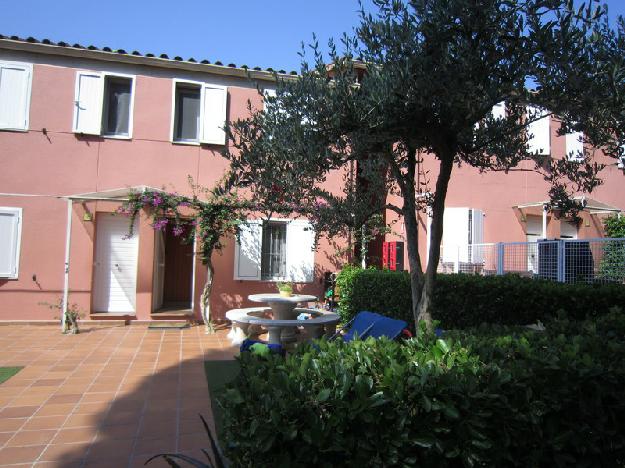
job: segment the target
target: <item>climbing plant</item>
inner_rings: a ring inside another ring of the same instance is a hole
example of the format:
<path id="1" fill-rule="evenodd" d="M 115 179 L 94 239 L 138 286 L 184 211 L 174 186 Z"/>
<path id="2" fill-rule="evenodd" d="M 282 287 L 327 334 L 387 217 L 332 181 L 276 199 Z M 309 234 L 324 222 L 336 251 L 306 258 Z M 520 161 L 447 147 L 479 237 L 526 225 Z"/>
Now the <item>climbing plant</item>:
<path id="1" fill-rule="evenodd" d="M 142 211 L 146 214 L 153 229 L 157 231 L 165 231 L 169 225 L 174 236 L 180 237 L 181 243 L 189 243 L 197 241 L 198 256 L 207 268 L 207 276 L 200 299 L 200 310 L 208 333 L 214 332 L 214 325 L 211 317 L 210 304 L 211 291 L 215 272 L 211 257 L 214 252 L 223 249 L 222 239 L 229 235 L 236 235 L 237 227 L 242 221 L 246 212 L 250 207 L 248 203 L 240 199 L 235 192 L 229 190 L 230 183 L 222 184 L 211 190 L 201 188 L 191 182 L 192 192 L 191 196 L 157 190 L 148 190 L 140 192 L 132 192 L 127 200 L 118 208 L 117 213 L 129 217 L 129 236 L 133 235 L 134 222 Z"/>
<path id="2" fill-rule="evenodd" d="M 625 280 L 625 241 L 621 240 L 616 240 L 607 243 L 604 252 L 603 257 L 600 264 L 599 273 L 600 278 L 606 281 L 623 283 Z M 611 216 L 604 221 L 605 232 L 607 237 L 612 238 L 625 238 L 625 217 Z"/>

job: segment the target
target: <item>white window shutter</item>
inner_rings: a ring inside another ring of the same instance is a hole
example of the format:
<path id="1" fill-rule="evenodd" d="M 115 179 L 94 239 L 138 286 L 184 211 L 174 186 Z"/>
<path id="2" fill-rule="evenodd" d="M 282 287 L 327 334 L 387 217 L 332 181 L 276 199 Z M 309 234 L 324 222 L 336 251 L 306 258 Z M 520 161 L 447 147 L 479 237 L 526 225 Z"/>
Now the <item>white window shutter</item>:
<path id="1" fill-rule="evenodd" d="M 528 151 L 533 154 L 544 155 L 550 155 L 550 118 L 546 110 L 531 106 L 527 107 L 528 118 L 530 118 L 534 121 L 528 125 L 527 132 L 532 135 L 528 142 Z"/>
<path id="2" fill-rule="evenodd" d="M 261 280 L 261 261 L 262 239 L 262 224 L 258 221 L 249 221 L 239 225 L 239 236 L 236 242 L 235 251 L 234 279 L 239 280 Z"/>
<path id="3" fill-rule="evenodd" d="M 565 135 L 566 150 L 566 154 L 568 159 L 574 161 L 582 161 L 584 156 L 583 153 L 583 132 L 572 132 Z"/>
<path id="4" fill-rule="evenodd" d="M 469 208 L 453 208 L 445 208 L 443 223 L 443 236 L 442 240 L 443 250 L 442 254 L 443 262 L 454 262 L 459 259 L 461 261 L 467 261 L 467 256 L 469 233 Z"/>
<path id="5" fill-rule="evenodd" d="M 286 241 L 287 249 L 286 259 L 287 277 L 288 281 L 297 282 L 312 282 L 314 279 L 314 240 L 315 234 L 312 226 L 308 221 L 300 220 L 293 220 L 287 226 L 287 237 Z"/>
<path id="6" fill-rule="evenodd" d="M 32 65 L 28 64 L 8 63 L 0 63 L 0 128 L 16 130 L 28 130 L 28 124 L 30 97 L 30 87 L 32 71 Z"/>
<path id="7" fill-rule="evenodd" d="M 265 89 L 263 94 L 264 96 L 264 100 L 263 105 L 265 110 L 267 107 L 267 98 L 274 97 L 276 96 L 276 90 L 272 89 Z"/>
<path id="8" fill-rule="evenodd" d="M 226 124 L 227 94 L 227 88 L 210 85 L 204 85 L 202 89 L 201 102 L 201 135 L 200 142 L 208 144 L 224 145 L 226 137 L 224 128 Z"/>
<path id="9" fill-rule="evenodd" d="M 501 102 L 495 105 L 494 105 L 491 111 L 492 116 L 495 120 L 499 120 L 507 118 L 506 117 L 506 106 L 505 102 Z"/>
<path id="10" fill-rule="evenodd" d="M 18 277 L 19 260 L 21 236 L 21 226 L 22 208 L 10 208 L 0 207 L 0 278 L 10 278 L 14 279 Z"/>
<path id="11" fill-rule="evenodd" d="M 485 241 L 483 240 L 484 220 L 484 213 L 480 210 L 472 209 L 471 243 L 474 247 L 471 247 L 471 258 L 468 260 L 473 263 L 483 263 L 483 249 L 479 246 L 475 246 L 475 244 L 481 244 Z"/>
<path id="12" fill-rule="evenodd" d="M 102 110 L 103 100 L 104 78 L 100 73 L 94 72 L 80 72 L 77 74 L 75 95 L 75 107 L 73 131 L 76 133 L 81 133 L 95 135 L 100 135 L 102 124 Z"/>

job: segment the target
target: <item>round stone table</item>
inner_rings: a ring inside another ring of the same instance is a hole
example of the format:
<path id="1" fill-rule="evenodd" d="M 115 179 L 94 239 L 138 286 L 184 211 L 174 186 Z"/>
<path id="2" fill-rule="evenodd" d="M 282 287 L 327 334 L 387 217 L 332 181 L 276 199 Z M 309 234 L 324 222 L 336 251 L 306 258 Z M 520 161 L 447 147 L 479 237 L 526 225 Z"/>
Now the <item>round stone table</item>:
<path id="1" fill-rule="evenodd" d="M 294 310 L 298 304 L 311 302 L 317 300 L 317 296 L 307 295 L 294 295 L 287 297 L 276 293 L 272 294 L 255 294 L 248 296 L 248 299 L 253 302 L 268 304 L 272 311 L 274 320 L 296 320 L 298 313 Z M 296 327 L 283 327 L 281 334 L 281 341 L 287 343 L 296 341 Z"/>

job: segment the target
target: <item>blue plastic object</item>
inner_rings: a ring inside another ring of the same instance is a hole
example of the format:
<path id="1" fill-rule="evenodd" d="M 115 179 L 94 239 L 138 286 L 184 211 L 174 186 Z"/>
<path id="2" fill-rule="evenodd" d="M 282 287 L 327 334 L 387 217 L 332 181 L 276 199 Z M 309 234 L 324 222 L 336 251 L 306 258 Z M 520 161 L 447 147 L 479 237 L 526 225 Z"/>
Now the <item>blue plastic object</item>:
<path id="1" fill-rule="evenodd" d="M 253 345 L 258 343 L 266 345 L 272 353 L 277 354 L 284 356 L 286 352 L 282 346 L 278 344 L 269 344 L 263 341 L 257 340 L 245 339 L 240 346 L 240 353 L 246 352 L 250 352 Z"/>
<path id="2" fill-rule="evenodd" d="M 344 341 L 350 341 L 356 338 L 363 339 L 370 337 L 379 338 L 383 336 L 392 339 L 397 338 L 408 325 L 405 321 L 389 318 L 379 314 L 367 311 L 362 311 L 357 314 L 349 325 L 349 329 L 342 337 Z"/>

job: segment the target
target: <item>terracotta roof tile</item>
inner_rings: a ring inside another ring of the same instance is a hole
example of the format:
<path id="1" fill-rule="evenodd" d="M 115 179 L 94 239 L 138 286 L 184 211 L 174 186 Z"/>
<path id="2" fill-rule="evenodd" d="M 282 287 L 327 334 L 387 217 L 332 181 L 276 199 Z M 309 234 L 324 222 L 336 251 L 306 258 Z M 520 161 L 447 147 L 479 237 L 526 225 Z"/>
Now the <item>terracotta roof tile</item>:
<path id="1" fill-rule="evenodd" d="M 131 55 L 140 57 L 153 58 L 158 57 L 154 54 L 150 53 L 142 54 L 136 50 L 129 53 L 122 49 L 115 50 L 106 46 L 99 48 L 93 45 L 86 46 L 76 43 L 72 45 L 63 41 L 54 42 L 46 38 L 39 40 L 31 36 L 24 39 L 14 35 L 10 36 L 4 36 L 0 34 L 0 39 L 9 39 L 13 41 L 32 43 L 41 43 L 47 45 L 79 49 L 112 53 L 116 53 L 122 55 Z M 163 53 L 157 56 L 161 59 L 192 63 L 211 64 L 210 60 L 204 59 L 199 61 L 192 57 L 186 60 L 179 56 L 170 59 L 168 55 Z M 233 63 L 229 63 L 227 67 L 234 68 L 251 69 L 246 65 L 237 65 Z M 277 73 L 282 74 L 298 75 L 296 71 L 287 72 L 281 68 Z M 264 70 L 271 73 L 276 73 L 274 68 L 269 67 Z M 212 65 L 224 66 L 222 61 L 215 61 Z M 252 68 L 255 71 L 263 71 L 261 67 L 256 66 Z"/>

